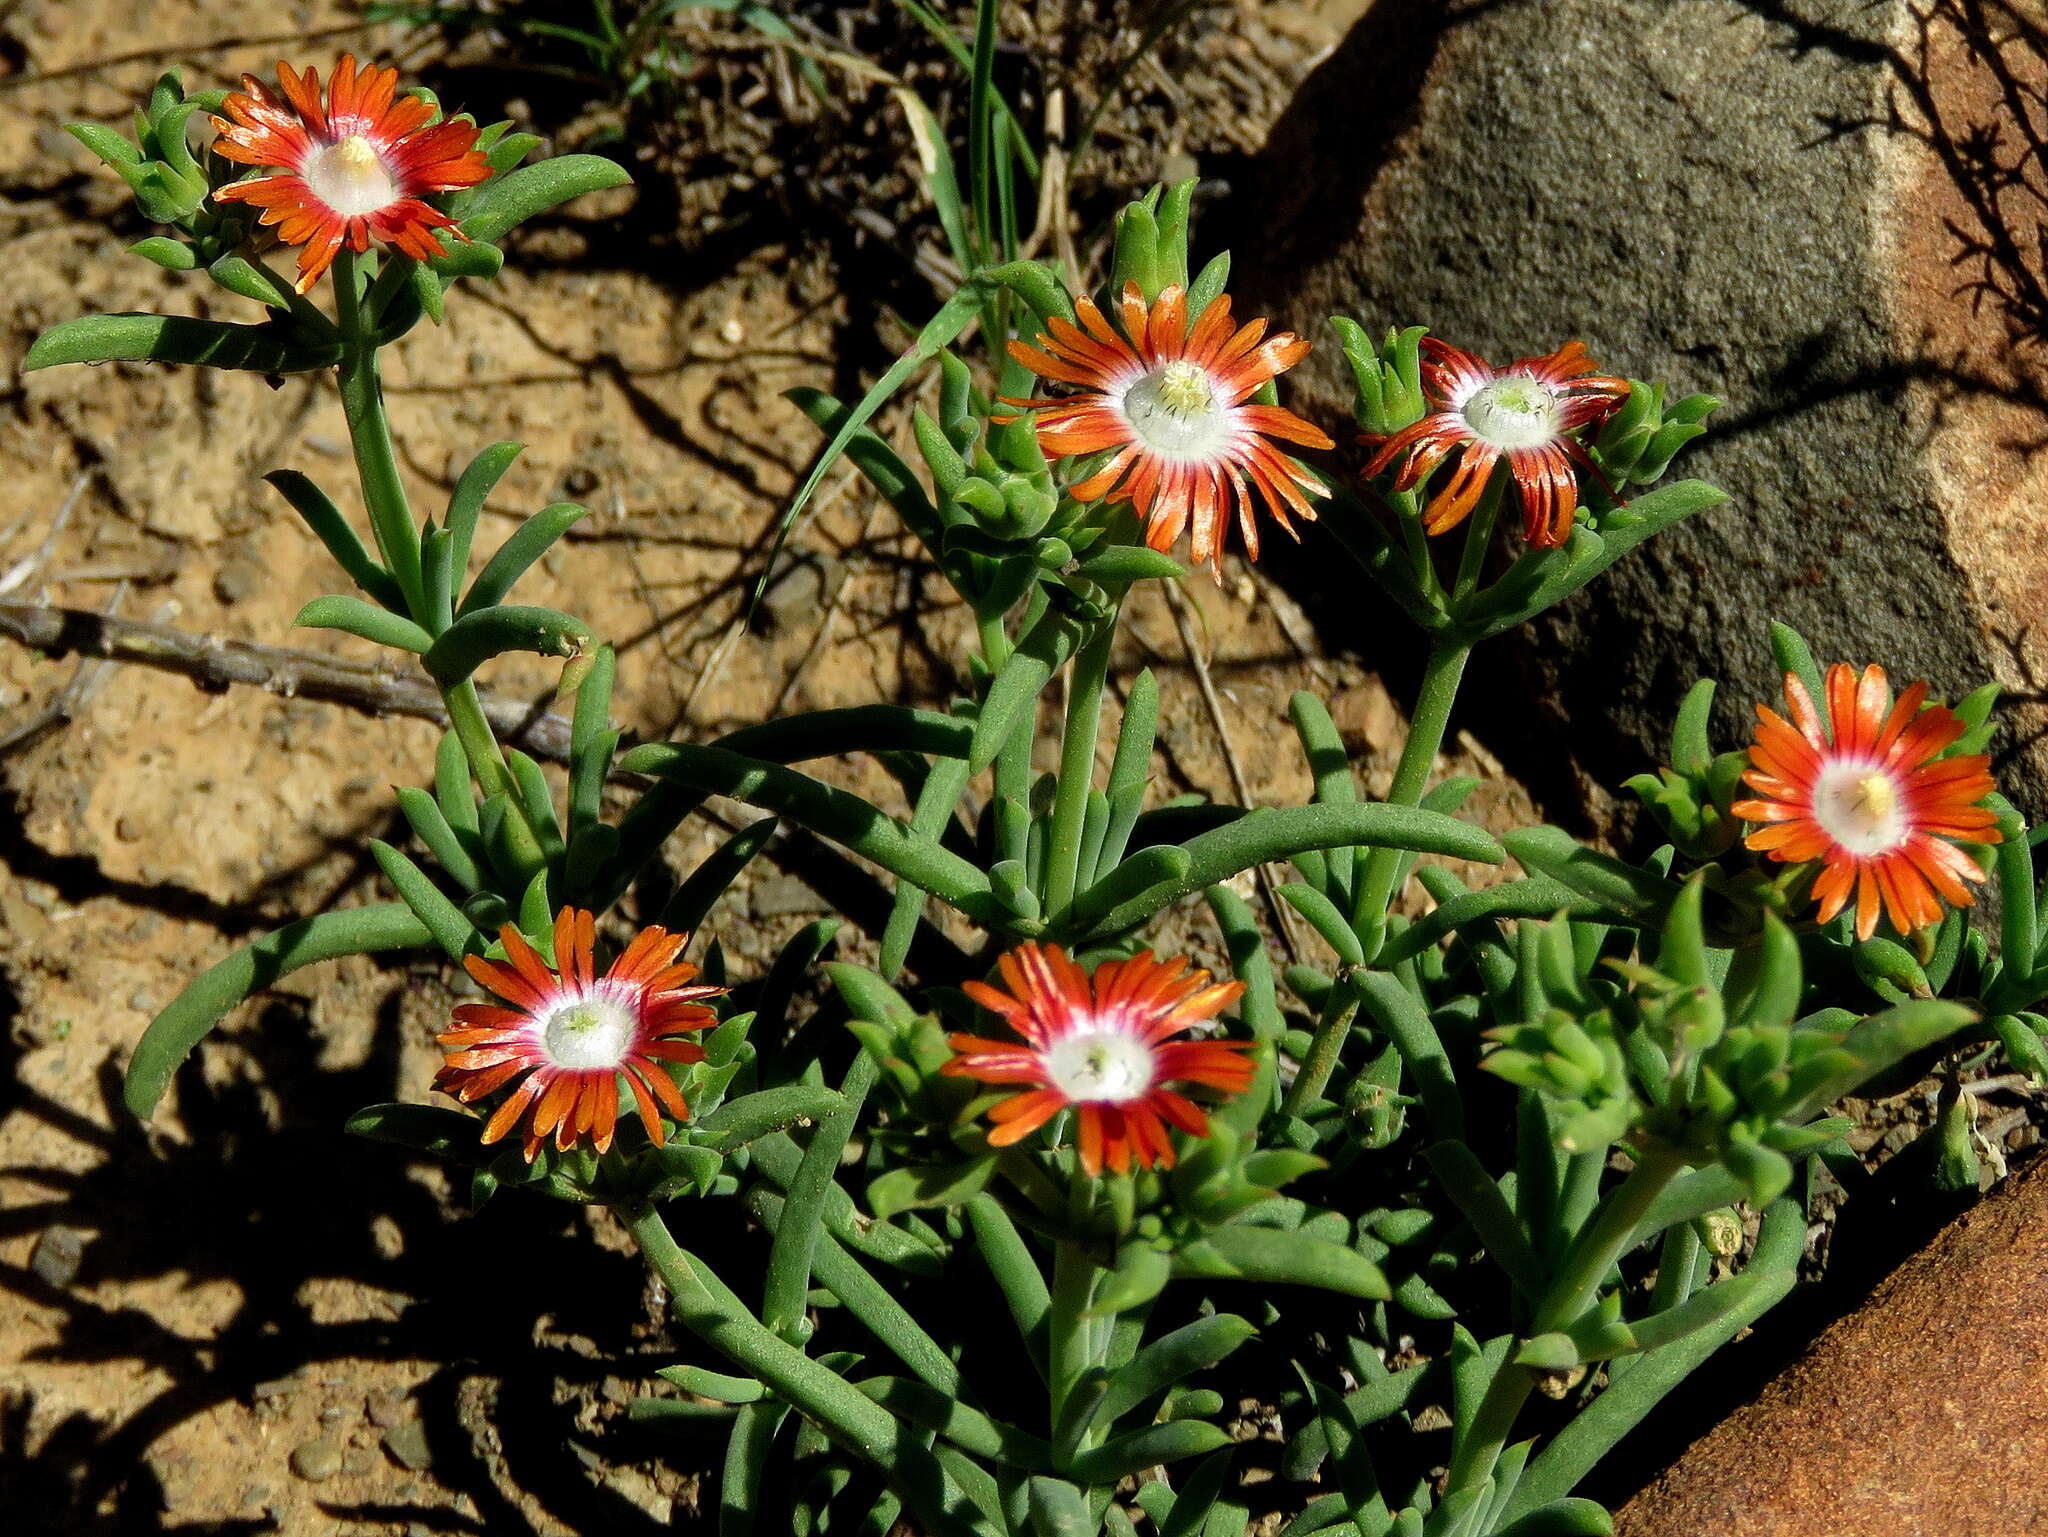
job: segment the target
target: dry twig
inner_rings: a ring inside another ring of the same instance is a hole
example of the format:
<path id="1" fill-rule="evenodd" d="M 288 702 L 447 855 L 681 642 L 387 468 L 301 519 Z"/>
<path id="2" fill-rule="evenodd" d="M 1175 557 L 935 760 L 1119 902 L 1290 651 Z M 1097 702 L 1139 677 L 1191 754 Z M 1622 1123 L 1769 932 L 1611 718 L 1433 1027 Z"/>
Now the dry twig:
<path id="1" fill-rule="evenodd" d="M 187 678 L 204 691 L 221 692 L 236 684 L 257 687 L 282 696 L 326 700 L 372 716 L 407 716 L 447 724 L 438 692 L 425 678 L 314 653 L 194 634 L 166 626 L 55 606 L 0 604 L 0 636 L 57 659 L 69 655 L 142 665 Z M 486 695 L 484 710 L 500 737 L 550 761 L 566 762 L 571 723 L 544 709 Z"/>
<path id="2" fill-rule="evenodd" d="M 1189 613 L 1189 601 L 1176 581 L 1162 584 L 1178 632 L 1216 734 L 1237 805 L 1250 806 L 1250 794 L 1206 659 L 1195 637 Z M 1269 865 L 1259 865 L 1254 873 L 1272 925 L 1286 948 L 1290 960 L 1299 963 L 1302 953 L 1292 924 L 1292 911 L 1280 897 Z"/>

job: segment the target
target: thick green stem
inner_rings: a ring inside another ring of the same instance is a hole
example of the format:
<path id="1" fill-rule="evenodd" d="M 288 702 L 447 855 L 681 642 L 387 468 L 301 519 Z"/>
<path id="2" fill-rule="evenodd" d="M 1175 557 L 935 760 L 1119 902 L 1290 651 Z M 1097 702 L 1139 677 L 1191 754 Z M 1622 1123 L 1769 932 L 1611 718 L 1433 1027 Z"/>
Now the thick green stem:
<path id="1" fill-rule="evenodd" d="M 400 474 L 382 398 L 375 345 L 369 333 L 372 322 L 362 306 L 361 274 L 355 253 L 343 249 L 337 256 L 333 271 L 339 321 L 344 343 L 339 383 L 364 501 L 381 556 L 405 598 L 413 619 L 433 632 L 438 625 L 425 597 L 420 543 Z M 443 701 L 477 782 L 486 795 L 513 790 L 507 763 L 484 714 L 472 680 L 442 690 Z"/>
<path id="2" fill-rule="evenodd" d="M 1088 794 L 1092 787 L 1103 694 L 1116 628 L 1114 615 L 1104 621 L 1074 659 L 1070 680 L 1056 792 L 1051 814 L 1046 878 L 1041 907 L 1054 920 L 1070 906 L 1077 884 Z"/>
<path id="3" fill-rule="evenodd" d="M 1386 799 L 1391 805 L 1416 806 L 1422 798 L 1443 740 L 1470 649 L 1469 645 L 1461 642 L 1437 642 L 1429 654 L 1406 741 Z M 1368 961 L 1377 954 L 1384 937 L 1387 911 L 1392 900 L 1403 853 L 1399 849 L 1379 848 L 1372 851 L 1355 889 L 1352 919 Z"/>
<path id="4" fill-rule="evenodd" d="M 368 332 L 361 304 L 361 273 L 356 254 L 343 248 L 332 267 L 338 318 L 343 338 L 343 354 L 339 372 L 341 397 L 365 503 L 381 556 L 407 602 L 411 617 L 425 626 L 433 623 L 425 601 L 419 544 L 397 464 L 381 394 L 376 348 Z"/>
<path id="5" fill-rule="evenodd" d="M 473 680 L 466 680 L 442 692 L 451 723 L 480 788 L 486 796 L 514 790 L 509 768 L 484 712 Z"/>
<path id="6" fill-rule="evenodd" d="M 1429 598 L 1440 603 L 1444 595 L 1427 535 L 1423 527 L 1417 494 L 1411 491 L 1394 494 L 1387 499 L 1402 533 L 1413 573 L 1421 591 Z"/>
<path id="7" fill-rule="evenodd" d="M 1349 1033 L 1356 1003 L 1352 987 L 1342 977 L 1330 990 L 1315 1030 L 1310 1047 L 1283 1102 L 1283 1114 L 1299 1115 L 1323 1095 L 1341 1058 L 1343 1045 Z"/>
<path id="8" fill-rule="evenodd" d="M 1603 1203 L 1592 1226 L 1574 1242 L 1532 1319 L 1530 1334 L 1542 1334 L 1568 1327 L 1592 1305 L 1607 1274 L 1632 1245 L 1649 1206 L 1685 1165 L 1680 1155 L 1661 1146 L 1638 1153 L 1635 1167 Z"/>
<path id="9" fill-rule="evenodd" d="M 1062 1240 L 1056 1248 L 1048 1327 L 1048 1385 L 1051 1411 L 1050 1428 L 1056 1434 L 1070 1395 L 1095 1363 L 1093 1325 L 1086 1315 L 1094 1296 L 1099 1269 L 1078 1243 Z"/>
<path id="10" fill-rule="evenodd" d="M 1028 805 L 1031 774 L 1031 750 L 1036 731 L 1016 730 L 999 753 L 993 767 L 993 788 L 998 806 L 1007 799 L 1021 808 Z M 1013 653 L 1016 646 L 1000 612 L 976 615 L 980 642 L 989 677 L 996 677 Z M 996 861 L 1023 861 L 1027 853 L 1027 830 L 1020 818 L 1012 835 L 1009 825 L 999 813 L 996 820 Z M 1036 601 L 1026 612 L 1021 628 L 1027 628 L 1042 608 Z"/>
<path id="11" fill-rule="evenodd" d="M 1632 1245 L 1637 1230 L 1653 1201 L 1685 1166 L 1682 1159 L 1667 1149 L 1655 1148 L 1642 1153 L 1624 1181 L 1607 1197 L 1592 1225 L 1577 1238 L 1535 1312 L 1529 1330 L 1530 1337 L 1563 1329 L 1582 1316 L 1597 1298 L 1602 1281 Z M 1490 1478 L 1500 1454 L 1512 1436 L 1515 1421 L 1537 1378 L 1536 1372 L 1509 1359 L 1501 1364 L 1454 1455 L 1445 1492 L 1446 1496 Z"/>
<path id="12" fill-rule="evenodd" d="M 656 1209 L 646 1208 L 619 1211 L 644 1255 L 669 1289 L 673 1313 L 690 1330 L 732 1360 L 821 1427 L 838 1443 L 880 1468 L 933 1532 L 962 1537 L 971 1529 L 947 1507 L 959 1504 L 935 1461 L 903 1423 L 837 1374 L 766 1328 L 704 1264 L 678 1246 Z"/>
<path id="13" fill-rule="evenodd" d="M 1469 521 L 1451 601 L 1454 611 L 1469 599 L 1477 586 L 1491 542 L 1498 511 L 1508 478 L 1504 463 L 1481 495 L 1480 500 Z"/>

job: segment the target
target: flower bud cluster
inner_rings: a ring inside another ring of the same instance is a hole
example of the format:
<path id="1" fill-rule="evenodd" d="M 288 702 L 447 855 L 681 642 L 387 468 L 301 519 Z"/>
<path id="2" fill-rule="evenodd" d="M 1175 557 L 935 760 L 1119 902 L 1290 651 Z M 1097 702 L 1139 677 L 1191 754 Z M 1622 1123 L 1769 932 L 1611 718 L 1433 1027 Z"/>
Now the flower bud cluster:
<path id="1" fill-rule="evenodd" d="M 1665 387 L 1631 379 L 1628 396 L 1600 430 L 1592 445 L 1594 458 L 1617 491 L 1628 484 L 1648 485 L 1662 478 L 1679 449 L 1705 432 L 1704 419 L 1723 404 L 1717 397 L 1705 394 L 1688 395 L 1665 409 Z"/>
<path id="2" fill-rule="evenodd" d="M 1356 322 L 1339 315 L 1330 322 L 1340 337 L 1343 354 L 1355 380 L 1354 414 L 1363 433 L 1374 439 L 1389 437 L 1420 420 L 1428 408 L 1420 373 L 1420 342 L 1427 328 L 1419 326 L 1388 330 L 1383 341 L 1376 346 Z"/>
<path id="3" fill-rule="evenodd" d="M 217 178 L 191 149 L 186 132 L 195 114 L 217 112 L 228 93 L 218 90 L 187 96 L 178 73 L 171 71 L 158 78 L 145 105 L 134 114 L 134 140 L 111 128 L 89 123 L 71 123 L 67 129 L 127 183 L 142 214 L 152 222 L 176 227 L 185 239 L 153 236 L 137 245 L 136 253 L 176 271 L 206 265 L 234 249 L 245 238 L 250 220 L 245 216 L 208 207 L 209 194 Z"/>
<path id="4" fill-rule="evenodd" d="M 1967 1021 L 1969 1012 L 1954 1004 L 1914 999 L 1869 1019 L 1839 1007 L 1796 1018 L 1804 977 L 1799 945 L 1783 922 L 1766 912 L 1760 942 L 1740 952 L 1721 980 L 1710 966 L 1703 917 L 1705 882 L 1695 877 L 1674 904 L 1665 926 L 1658 965 L 1610 962 L 1627 986 L 1587 977 L 1572 959 L 1568 923 L 1542 925 L 1544 1007 L 1534 1020 L 1490 1031 L 1496 1047 L 1483 1061 L 1491 1071 L 1546 1098 L 1560 1120 L 1559 1145 L 1573 1152 L 1597 1151 L 1609 1143 L 1664 1146 L 1694 1163 L 1719 1162 L 1742 1182 L 1752 1202 L 1765 1205 L 1790 1183 L 1796 1158 L 1832 1141 L 1848 1123 L 1812 1118 L 1832 1100 Z"/>

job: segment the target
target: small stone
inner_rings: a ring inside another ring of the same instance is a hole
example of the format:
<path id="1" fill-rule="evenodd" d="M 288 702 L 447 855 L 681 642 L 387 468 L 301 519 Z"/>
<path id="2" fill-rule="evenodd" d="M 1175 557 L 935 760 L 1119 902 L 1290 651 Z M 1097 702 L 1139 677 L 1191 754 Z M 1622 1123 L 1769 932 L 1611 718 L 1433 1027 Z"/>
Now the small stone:
<path id="1" fill-rule="evenodd" d="M 156 1007 L 152 996 L 147 990 L 138 989 L 130 995 L 129 1007 L 138 1012 L 148 1014 L 154 1014 Z"/>
<path id="2" fill-rule="evenodd" d="M 224 605 L 233 605 L 253 595 L 260 590 L 268 575 L 265 566 L 245 549 L 236 551 L 225 559 L 214 575 L 212 585 L 215 597 Z"/>
<path id="3" fill-rule="evenodd" d="M 301 1384 L 298 1377 L 290 1375 L 253 1384 L 250 1392 L 251 1400 L 258 1403 L 287 1396 L 296 1391 Z"/>
<path id="4" fill-rule="evenodd" d="M 578 466 L 567 473 L 564 479 L 564 488 L 570 497 L 583 497 L 588 495 L 600 485 L 600 478 L 597 472 L 585 466 Z"/>
<path id="5" fill-rule="evenodd" d="M 324 1405 L 319 1416 L 322 1424 L 330 1426 L 353 1421 L 357 1418 L 357 1413 L 352 1406 L 337 1402 Z"/>
<path id="6" fill-rule="evenodd" d="M 777 573 L 762 595 L 761 606 L 769 628 L 779 630 L 805 623 L 815 624 L 819 611 L 835 584 L 832 566 L 838 564 L 822 558 L 803 556 L 794 558 Z"/>
<path id="7" fill-rule="evenodd" d="M 81 159 L 81 146 L 78 140 L 68 133 L 53 127 L 44 127 L 36 131 L 32 139 L 40 156 L 67 166 L 75 164 Z"/>
<path id="8" fill-rule="evenodd" d="M 45 1230 L 37 1240 L 30 1257 L 30 1268 L 37 1278 L 53 1288 L 66 1288 L 76 1279 L 79 1272 L 88 1235 L 80 1230 L 63 1226 L 54 1226 Z"/>
<path id="9" fill-rule="evenodd" d="M 432 1465 L 432 1455 L 423 1426 L 416 1420 L 407 1420 L 384 1430 L 381 1440 L 386 1451 L 394 1461 L 409 1471 L 418 1472 L 427 1471 Z"/>
<path id="10" fill-rule="evenodd" d="M 146 828 L 134 818 L 125 814 L 116 818 L 114 829 L 117 840 L 124 842 L 137 842 L 142 838 Z"/>
<path id="11" fill-rule="evenodd" d="M 756 918 L 824 911 L 826 904 L 807 886 L 795 877 L 784 874 L 770 877 L 756 884 L 752 889 L 750 901 L 751 910 Z"/>
<path id="12" fill-rule="evenodd" d="M 342 1468 L 343 1450 L 339 1443 L 323 1437 L 301 1444 L 290 1455 L 290 1465 L 295 1475 L 308 1482 L 321 1482 L 334 1476 Z"/>
<path id="13" fill-rule="evenodd" d="M 347 455 L 350 451 L 348 443 L 327 435 L 308 433 L 303 440 L 308 450 L 327 457 L 338 458 Z"/>
<path id="14" fill-rule="evenodd" d="M 647 1514 L 656 1526 L 667 1528 L 673 1519 L 673 1501 L 641 1471 L 628 1467 L 616 1467 L 603 1477 L 604 1486 Z"/>
<path id="15" fill-rule="evenodd" d="M 406 1400 L 403 1395 L 395 1392 L 377 1392 L 369 1395 L 366 1401 L 366 1410 L 371 1423 L 383 1430 L 393 1429 L 407 1418 Z"/>
<path id="16" fill-rule="evenodd" d="M 343 1454 L 341 1469 L 344 1475 L 354 1478 L 368 1477 L 375 1469 L 376 1463 L 373 1454 L 366 1448 L 351 1448 Z"/>
<path id="17" fill-rule="evenodd" d="M 269 1485 L 261 1483 L 253 1483 L 242 1490 L 241 1501 L 244 1508 L 260 1509 L 271 1499 L 273 1491 Z"/>

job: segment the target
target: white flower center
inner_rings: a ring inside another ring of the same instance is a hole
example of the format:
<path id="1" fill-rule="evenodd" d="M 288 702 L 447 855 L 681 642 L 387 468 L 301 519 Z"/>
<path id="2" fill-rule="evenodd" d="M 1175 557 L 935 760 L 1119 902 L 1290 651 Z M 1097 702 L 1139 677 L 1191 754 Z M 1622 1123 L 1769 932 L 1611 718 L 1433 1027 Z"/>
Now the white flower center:
<path id="1" fill-rule="evenodd" d="M 590 995 L 559 1005 L 547 1018 L 541 1029 L 542 1044 L 550 1059 L 559 1067 L 581 1070 L 619 1067 L 636 1035 L 635 1012 L 618 1001 L 598 995 Z"/>
<path id="2" fill-rule="evenodd" d="M 359 135 L 353 135 L 317 150 L 307 159 L 302 175 L 313 194 L 335 212 L 347 218 L 372 213 L 391 204 L 398 197 L 395 182 L 373 143 Z"/>
<path id="3" fill-rule="evenodd" d="M 1837 844 L 1853 855 L 1870 856 L 1888 852 L 1903 843 L 1909 831 L 1896 780 L 1884 768 L 1866 759 L 1832 762 L 1818 776 L 1813 793 L 1814 818 Z"/>
<path id="4" fill-rule="evenodd" d="M 1122 1030 L 1099 1028 L 1078 1030 L 1055 1041 L 1045 1055 L 1045 1066 L 1055 1088 L 1071 1102 L 1123 1103 L 1142 1097 L 1154 1083 L 1155 1063 L 1152 1048 L 1139 1037 Z"/>
<path id="5" fill-rule="evenodd" d="M 1235 436 L 1230 409 L 1221 400 L 1213 379 L 1197 365 L 1177 359 L 1136 378 L 1124 391 L 1120 404 L 1127 423 L 1144 446 L 1158 453 L 1177 458 L 1208 460 L 1218 457 Z"/>
<path id="6" fill-rule="evenodd" d="M 1476 436 L 1499 449 L 1538 447 L 1551 441 L 1559 434 L 1560 414 L 1557 397 L 1538 380 L 1524 376 L 1509 376 L 1485 385 L 1473 393 L 1462 408 L 1464 418 Z"/>

